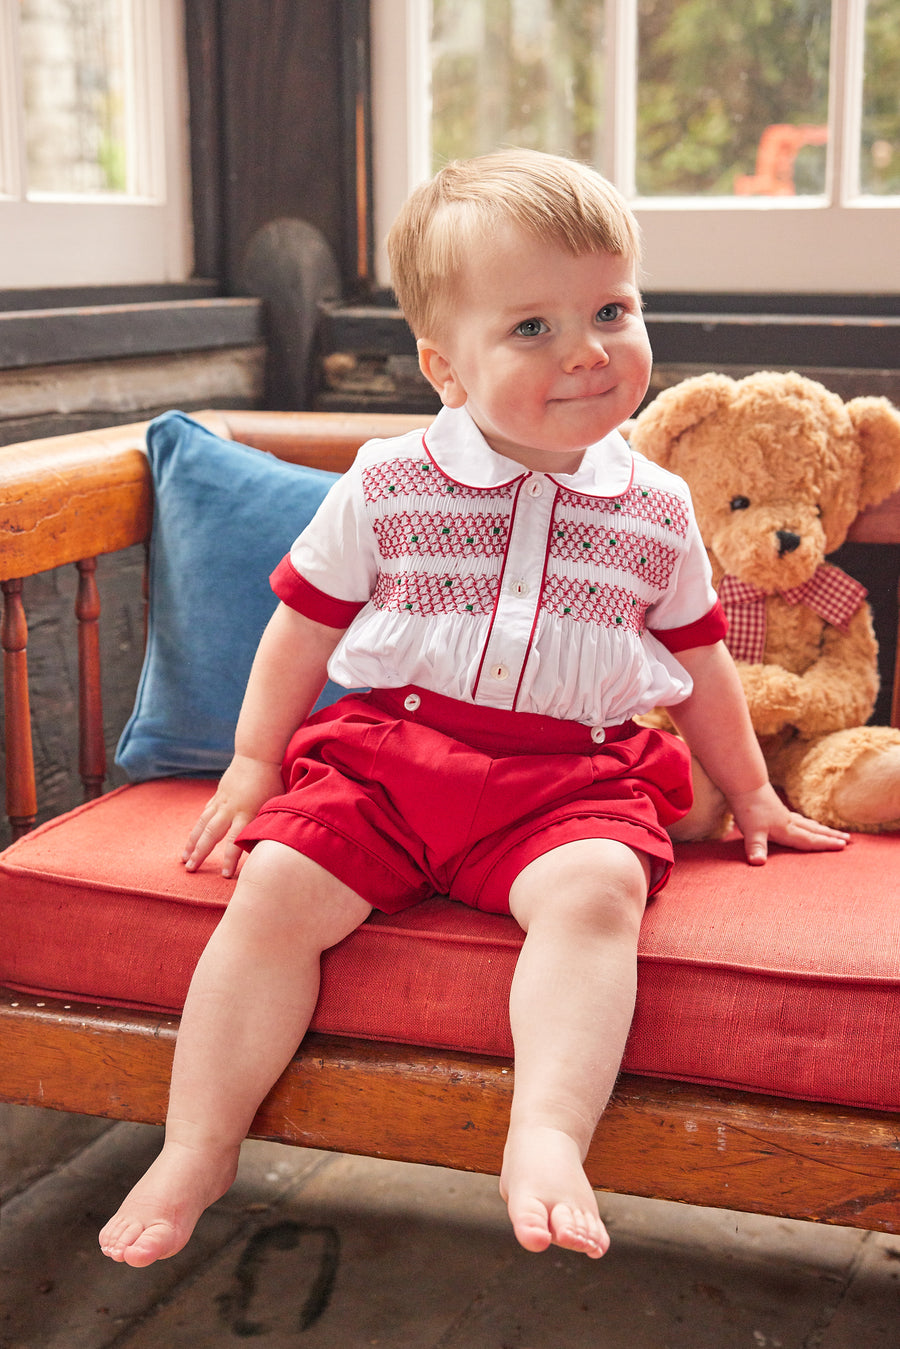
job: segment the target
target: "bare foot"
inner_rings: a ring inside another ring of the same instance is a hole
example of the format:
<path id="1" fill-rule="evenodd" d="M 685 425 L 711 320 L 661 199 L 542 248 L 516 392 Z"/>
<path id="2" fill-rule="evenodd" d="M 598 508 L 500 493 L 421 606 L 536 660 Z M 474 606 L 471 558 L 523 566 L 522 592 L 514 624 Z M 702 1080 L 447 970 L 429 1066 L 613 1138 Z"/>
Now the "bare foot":
<path id="1" fill-rule="evenodd" d="M 176 1254 L 187 1243 L 201 1214 L 230 1188 L 236 1173 L 239 1148 L 209 1152 L 175 1141 L 168 1141 L 159 1156 L 128 1195 L 118 1211 L 100 1232 L 99 1241 L 102 1252 L 112 1259 L 136 1267 L 143 1267 Z"/>
<path id="2" fill-rule="evenodd" d="M 596 1199 L 584 1172 L 577 1144 L 565 1132 L 547 1127 L 527 1128 L 521 1126 L 510 1130 L 506 1145 L 499 1189 L 507 1204 L 515 1235 L 525 1249 L 535 1252 L 543 1251 L 553 1244 L 597 1258 L 605 1254 L 610 1244 L 608 1235 L 599 1215 Z"/>

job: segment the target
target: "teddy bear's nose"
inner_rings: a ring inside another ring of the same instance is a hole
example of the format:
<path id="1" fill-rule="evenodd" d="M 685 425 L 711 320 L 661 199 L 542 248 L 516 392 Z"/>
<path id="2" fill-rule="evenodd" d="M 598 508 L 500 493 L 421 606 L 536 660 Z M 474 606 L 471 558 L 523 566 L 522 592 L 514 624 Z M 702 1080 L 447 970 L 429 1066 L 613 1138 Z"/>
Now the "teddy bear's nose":
<path id="1" fill-rule="evenodd" d="M 779 530 L 775 532 L 778 543 L 779 556 L 795 551 L 801 544 L 801 536 L 791 531 L 785 530 Z"/>

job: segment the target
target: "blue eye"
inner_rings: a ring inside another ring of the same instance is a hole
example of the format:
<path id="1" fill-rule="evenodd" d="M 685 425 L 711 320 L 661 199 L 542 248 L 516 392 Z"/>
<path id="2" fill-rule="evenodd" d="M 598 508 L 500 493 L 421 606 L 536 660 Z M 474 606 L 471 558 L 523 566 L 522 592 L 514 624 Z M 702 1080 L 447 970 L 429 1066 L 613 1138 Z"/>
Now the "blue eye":
<path id="1" fill-rule="evenodd" d="M 597 318 L 599 322 L 606 323 L 614 321 L 620 317 L 623 312 L 623 306 L 617 303 L 610 303 L 603 306 L 597 313 Z"/>
<path id="2" fill-rule="evenodd" d="M 516 334 L 525 337 L 533 337 L 538 336 L 549 330 L 546 324 L 541 320 L 537 318 L 532 318 L 523 321 L 516 326 L 515 330 Z"/>

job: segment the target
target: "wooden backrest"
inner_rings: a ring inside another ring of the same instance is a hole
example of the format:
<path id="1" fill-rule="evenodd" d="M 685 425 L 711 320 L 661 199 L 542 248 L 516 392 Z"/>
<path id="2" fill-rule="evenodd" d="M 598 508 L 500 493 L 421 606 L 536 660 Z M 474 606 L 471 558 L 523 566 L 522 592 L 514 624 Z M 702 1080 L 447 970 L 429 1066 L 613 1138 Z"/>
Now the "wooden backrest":
<path id="1" fill-rule="evenodd" d="M 152 486 L 144 445 L 147 422 L 27 442 L 0 448 L 0 580 L 4 597 L 2 627 L 5 703 L 7 809 L 15 838 L 32 826 L 37 812 L 27 673 L 27 621 L 22 598 L 23 579 L 65 564 L 75 564 L 79 575 L 75 609 L 79 648 L 79 767 L 86 799 L 101 794 L 106 775 L 98 632 L 100 600 L 95 578 L 97 557 L 148 541 L 152 520 Z M 340 472 L 349 466 L 360 444 L 370 437 L 396 435 L 422 424 L 421 417 L 397 414 L 217 411 L 196 414 L 211 431 L 295 462 Z M 855 541 L 875 544 L 900 543 L 900 491 L 883 504 L 858 516 L 849 537 Z M 900 727 L 900 649 L 895 668 L 892 724 Z"/>

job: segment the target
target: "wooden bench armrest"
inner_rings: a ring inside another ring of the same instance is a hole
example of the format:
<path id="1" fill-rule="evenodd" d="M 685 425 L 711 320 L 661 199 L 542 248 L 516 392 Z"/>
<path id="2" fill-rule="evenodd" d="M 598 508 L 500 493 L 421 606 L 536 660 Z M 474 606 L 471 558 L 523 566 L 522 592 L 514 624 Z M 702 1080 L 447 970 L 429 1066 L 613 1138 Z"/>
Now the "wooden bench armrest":
<path id="1" fill-rule="evenodd" d="M 0 580 L 30 576 L 54 567 L 120 550 L 148 539 L 152 518 L 152 485 L 144 448 L 148 422 L 48 438 L 0 448 Z M 225 412 L 198 413 L 196 418 L 222 437 L 238 440 L 292 462 L 339 472 L 346 470 L 363 440 L 370 437 L 395 435 L 422 425 L 422 418 L 401 414 L 364 414 Z"/>

